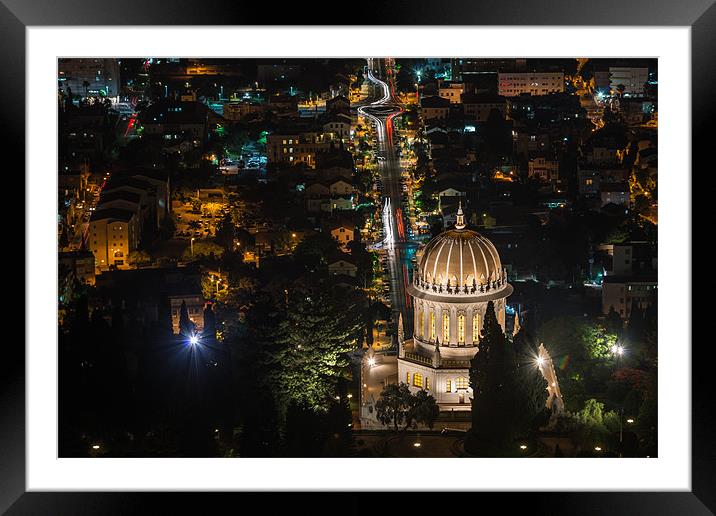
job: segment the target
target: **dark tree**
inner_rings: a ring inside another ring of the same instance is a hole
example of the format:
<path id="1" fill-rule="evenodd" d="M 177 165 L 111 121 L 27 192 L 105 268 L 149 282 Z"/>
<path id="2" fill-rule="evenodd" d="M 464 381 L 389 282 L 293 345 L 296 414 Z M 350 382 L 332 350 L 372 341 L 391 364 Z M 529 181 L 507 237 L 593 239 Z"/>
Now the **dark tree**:
<path id="1" fill-rule="evenodd" d="M 494 303 L 490 301 L 487 307 L 478 352 L 472 360 L 470 370 L 470 382 L 473 390 L 472 411 L 471 447 L 475 449 L 499 449 L 506 446 L 516 438 L 528 435 L 541 408 L 540 405 L 546 398 L 544 383 L 538 370 L 530 366 L 528 355 L 518 357 L 513 344 L 506 337 L 497 319 L 494 309 Z M 524 347 L 518 338 L 518 345 Z"/>
<path id="2" fill-rule="evenodd" d="M 398 384 L 390 384 L 384 387 L 375 406 L 377 419 L 384 425 L 392 425 L 397 433 L 400 427 L 407 419 L 408 413 L 412 405 L 412 395 L 407 384 L 402 382 Z"/>
<path id="3" fill-rule="evenodd" d="M 207 304 L 205 308 L 203 313 L 204 321 L 204 328 L 202 337 L 214 340 L 216 339 L 216 327 L 215 316 L 212 304 Z"/>
<path id="4" fill-rule="evenodd" d="M 490 300 L 487 307 L 480 339 L 479 350 L 471 361 L 470 374 L 470 384 L 473 390 L 472 411 L 472 433 L 492 439 L 498 439 L 508 424 L 504 417 L 508 400 L 506 382 L 514 367 L 514 360 L 511 361 L 507 347 L 508 342 L 497 319 L 494 309 L 494 304 Z"/>
<path id="5" fill-rule="evenodd" d="M 352 414 L 349 403 L 347 388 L 347 381 L 341 380 L 338 384 L 338 400 L 330 407 L 327 417 L 327 423 L 328 437 L 325 444 L 323 452 L 323 456 L 334 457 L 345 457 L 354 456 L 357 450 L 353 433 L 353 423 Z"/>
<path id="6" fill-rule="evenodd" d="M 184 335 L 190 335 L 192 331 L 192 324 L 189 318 L 188 311 L 186 304 L 184 300 L 182 300 L 180 311 L 180 318 L 179 323 L 180 333 Z"/>
<path id="7" fill-rule="evenodd" d="M 413 426 L 420 424 L 432 429 L 439 415 L 439 408 L 433 396 L 429 394 L 426 390 L 422 389 L 412 396 L 411 405 L 406 417 L 406 427 Z"/>

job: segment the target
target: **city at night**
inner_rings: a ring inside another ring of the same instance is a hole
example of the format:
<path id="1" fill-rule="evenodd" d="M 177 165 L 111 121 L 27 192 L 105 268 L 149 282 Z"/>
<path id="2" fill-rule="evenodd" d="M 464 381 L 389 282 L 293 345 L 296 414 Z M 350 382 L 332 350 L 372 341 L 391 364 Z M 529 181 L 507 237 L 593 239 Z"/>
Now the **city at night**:
<path id="1" fill-rule="evenodd" d="M 653 58 L 519 58 L 441 57 L 411 58 L 84 58 L 60 58 L 57 63 L 58 157 L 58 457 L 314 457 L 385 458 L 390 457 L 657 458 L 657 389 L 658 67 Z"/>

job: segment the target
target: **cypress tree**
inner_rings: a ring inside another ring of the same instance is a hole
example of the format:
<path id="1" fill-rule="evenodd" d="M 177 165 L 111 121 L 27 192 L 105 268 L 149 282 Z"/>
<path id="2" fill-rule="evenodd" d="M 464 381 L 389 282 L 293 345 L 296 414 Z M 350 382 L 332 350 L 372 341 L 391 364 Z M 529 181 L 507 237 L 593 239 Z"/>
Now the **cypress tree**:
<path id="1" fill-rule="evenodd" d="M 191 321 L 190 321 L 186 304 L 184 300 L 182 300 L 180 311 L 180 319 L 179 323 L 180 333 L 184 335 L 188 335 L 191 333 L 192 327 Z"/>
<path id="2" fill-rule="evenodd" d="M 474 435 L 490 440 L 498 437 L 505 425 L 503 417 L 506 408 L 507 396 L 505 382 L 509 376 L 508 372 L 513 364 L 509 359 L 507 340 L 497 319 L 494 309 L 494 303 L 489 300 L 486 311 L 480 339 L 479 350 L 471 361 L 469 376 L 471 386 L 473 390 L 472 411 L 472 429 Z"/>
<path id="3" fill-rule="evenodd" d="M 215 316 L 212 304 L 207 304 L 205 308 L 203 313 L 204 319 L 204 323 L 203 338 L 212 340 L 216 339 L 216 331 Z"/>
<path id="4" fill-rule="evenodd" d="M 528 434 L 546 398 L 544 381 L 538 371 L 530 367 L 529 359 L 520 361 L 514 345 L 505 335 L 497 319 L 492 300 L 486 310 L 478 352 L 472 360 L 470 370 L 470 382 L 473 390 L 472 411 L 472 427 L 468 446 L 474 450 L 499 450 L 507 446 L 517 437 L 523 437 Z M 517 346 L 524 350 L 526 346 L 525 330 L 516 335 Z"/>

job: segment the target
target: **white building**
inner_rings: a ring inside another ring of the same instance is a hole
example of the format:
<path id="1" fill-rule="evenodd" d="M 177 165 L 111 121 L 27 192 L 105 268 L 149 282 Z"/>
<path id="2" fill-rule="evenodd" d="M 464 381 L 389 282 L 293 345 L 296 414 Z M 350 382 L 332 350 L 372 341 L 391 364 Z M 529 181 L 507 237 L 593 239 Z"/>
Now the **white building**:
<path id="1" fill-rule="evenodd" d="M 639 96 L 644 94 L 644 86 L 648 79 L 648 68 L 644 67 L 610 67 L 609 72 L 610 88 L 614 93 L 618 92 L 620 86 L 624 86 L 623 94 L 633 96 Z"/>
<path id="2" fill-rule="evenodd" d="M 464 84 L 460 83 L 448 83 L 450 84 L 441 85 L 439 89 L 439 96 L 448 100 L 453 104 L 461 104 L 461 97 L 464 92 Z"/>
<path id="3" fill-rule="evenodd" d="M 553 93 L 561 93 L 565 91 L 564 76 L 563 72 L 518 72 L 516 73 L 498 73 L 498 94 L 501 96 L 516 96 L 521 94 L 540 95 L 545 95 Z"/>
<path id="4" fill-rule="evenodd" d="M 479 233 L 465 228 L 463 210 L 459 207 L 455 228 L 444 232 L 429 242 L 421 256 L 408 292 L 413 298 L 415 309 L 413 338 L 403 341 L 399 337 L 398 381 L 407 382 L 413 392 L 425 388 L 436 400 L 442 410 L 470 411 L 472 391 L 469 384 L 470 361 L 478 351 L 480 335 L 488 302 L 493 301 L 497 318 L 504 330 L 505 324 L 505 300 L 514 290 L 507 282 L 506 270 L 502 267 L 498 253 L 493 244 Z"/>

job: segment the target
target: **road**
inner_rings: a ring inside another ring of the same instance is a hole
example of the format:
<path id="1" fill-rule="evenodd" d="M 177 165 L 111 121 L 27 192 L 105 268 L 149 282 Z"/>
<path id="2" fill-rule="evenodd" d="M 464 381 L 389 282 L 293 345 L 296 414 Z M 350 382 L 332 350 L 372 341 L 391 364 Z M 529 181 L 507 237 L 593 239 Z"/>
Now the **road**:
<path id="1" fill-rule="evenodd" d="M 406 338 L 412 333 L 412 301 L 407 292 L 407 286 L 412 276 L 412 262 L 417 246 L 410 238 L 410 230 L 403 212 L 403 200 L 400 161 L 394 145 L 394 117 L 404 111 L 395 99 L 391 59 L 380 60 L 368 58 L 367 75 L 378 91 L 379 98 L 371 103 L 358 108 L 359 114 L 375 123 L 378 148 L 378 166 L 382 184 L 383 222 L 383 247 L 387 253 L 387 265 L 390 277 L 390 294 L 391 306 L 394 312 L 393 323 L 397 329 L 398 314 L 402 314 Z M 381 69 L 385 69 L 386 80 L 381 79 Z"/>

